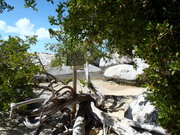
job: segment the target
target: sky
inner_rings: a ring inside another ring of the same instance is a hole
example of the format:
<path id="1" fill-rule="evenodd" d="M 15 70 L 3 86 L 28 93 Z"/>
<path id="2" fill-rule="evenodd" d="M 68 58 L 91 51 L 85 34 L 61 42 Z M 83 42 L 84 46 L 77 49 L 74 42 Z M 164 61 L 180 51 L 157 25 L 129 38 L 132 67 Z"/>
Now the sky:
<path id="1" fill-rule="evenodd" d="M 2 13 L 0 13 L 0 32 L 1 38 L 5 40 L 10 36 L 18 36 L 22 38 L 26 36 L 38 35 L 38 41 L 36 45 L 32 45 L 30 50 L 28 51 L 31 52 L 37 52 L 54 53 L 45 49 L 45 43 L 56 43 L 58 42 L 54 39 L 50 38 L 48 30 L 49 28 L 56 29 L 59 27 L 55 26 L 51 26 L 49 22 L 48 21 L 48 16 L 56 16 L 56 12 L 55 11 L 57 3 L 54 4 L 54 5 L 50 3 L 45 0 L 37 0 L 37 7 L 38 11 L 37 12 L 33 10 L 30 8 L 24 8 L 24 1 L 22 0 L 6 0 L 7 3 L 14 6 L 13 10 L 9 12 L 5 11 Z"/>

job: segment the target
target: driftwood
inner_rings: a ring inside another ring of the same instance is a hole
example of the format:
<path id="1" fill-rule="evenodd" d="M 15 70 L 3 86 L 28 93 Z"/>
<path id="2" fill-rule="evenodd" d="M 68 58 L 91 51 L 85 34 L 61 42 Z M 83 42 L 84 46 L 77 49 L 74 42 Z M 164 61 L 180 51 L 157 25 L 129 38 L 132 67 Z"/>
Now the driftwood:
<path id="1" fill-rule="evenodd" d="M 81 134 L 84 135 L 85 134 L 85 130 L 86 122 L 84 121 L 86 121 L 85 117 L 85 113 L 84 109 L 86 104 L 82 102 L 82 103 L 79 104 L 79 109 L 77 113 L 77 115 L 73 128 L 73 135 L 77 135 Z"/>
<path id="2" fill-rule="evenodd" d="M 92 102 L 91 104 L 92 110 L 97 117 L 99 118 L 102 123 L 112 128 L 114 131 L 115 132 L 118 134 L 127 135 L 135 135 L 132 133 L 135 133 L 135 130 L 130 127 L 130 125 L 122 123 L 121 120 L 120 120 L 117 118 L 113 118 L 108 115 L 102 111 L 95 107 L 94 103 Z"/>
<path id="3" fill-rule="evenodd" d="M 84 134 L 85 134 L 86 125 L 87 121 L 85 114 L 90 116 L 91 117 L 96 117 L 96 120 L 99 124 L 100 122 L 103 124 L 111 128 L 115 133 L 125 135 L 134 135 L 138 133 L 139 132 L 135 130 L 137 129 L 141 129 L 142 131 L 146 131 L 150 133 L 155 133 L 161 135 L 167 135 L 167 133 L 165 130 L 158 126 L 150 125 L 148 124 L 135 122 L 131 120 L 125 118 L 121 120 L 117 118 L 109 116 L 106 112 L 102 111 L 103 110 L 102 106 L 101 106 L 95 102 L 96 100 L 101 99 L 96 97 L 98 96 L 92 96 L 93 94 L 90 97 L 90 94 L 78 94 L 75 96 L 69 95 L 57 98 L 51 98 L 51 100 L 49 100 L 50 104 L 44 105 L 42 110 L 45 112 L 40 112 L 40 110 L 36 110 L 32 111 L 32 113 L 42 115 L 38 122 L 31 124 L 27 117 L 24 122 L 24 123 L 27 127 L 32 128 L 38 128 L 44 122 L 48 119 L 48 117 L 53 115 L 57 112 L 62 110 L 66 107 L 72 104 L 80 104 L 80 105 L 76 118 L 73 128 L 73 135 Z M 28 101 L 27 101 L 15 104 L 12 105 L 12 110 L 19 107 L 23 105 L 27 105 Z M 36 99 L 29 100 L 29 104 L 31 103 L 38 102 L 44 102 L 47 100 L 39 98 L 38 100 L 38 98 Z M 85 108 L 84 105 L 81 105 L 85 102 L 91 103 L 90 105 L 91 109 L 88 110 L 86 106 Z"/>
<path id="4" fill-rule="evenodd" d="M 67 134 L 80 135 L 85 135 L 92 127 L 96 126 L 107 127 L 111 130 L 119 135 L 141 135 L 141 131 L 140 133 L 139 130 L 153 134 L 162 135 L 167 135 L 168 133 L 162 128 L 158 126 L 135 122 L 131 120 L 123 118 L 124 119 L 120 119 L 113 117 L 109 116 L 106 112 L 108 108 L 105 108 L 105 100 L 107 97 L 102 94 L 98 92 L 91 82 L 89 77 L 87 63 L 85 68 L 86 74 L 86 80 L 87 86 L 92 92 L 87 93 L 75 94 L 73 93 L 74 89 L 69 86 L 65 86 L 56 91 L 52 85 L 57 82 L 55 78 L 47 72 L 46 74 L 50 82 L 48 86 L 37 86 L 37 88 L 41 88 L 42 90 L 41 94 L 46 91 L 48 91 L 52 93 L 48 99 L 42 98 L 36 98 L 25 101 L 18 103 L 12 103 L 11 108 L 10 117 L 12 117 L 13 110 L 18 108 L 22 106 L 38 102 L 42 103 L 40 107 L 34 110 L 29 110 L 31 118 L 33 116 L 36 121 L 37 122 L 31 123 L 28 117 L 26 117 L 24 123 L 27 127 L 35 129 L 32 135 L 37 135 L 42 131 L 43 127 L 48 125 L 54 128 L 58 131 L 63 135 Z M 72 115 L 72 109 L 67 109 L 73 104 L 80 104 L 75 119 L 73 119 Z M 50 120 L 53 117 L 60 117 L 60 121 L 55 126 L 50 124 L 51 122 L 55 122 Z M 104 129 L 104 135 L 107 133 Z M 64 93 L 61 91 L 65 89 Z M 45 72 L 45 68 L 43 68 Z"/>

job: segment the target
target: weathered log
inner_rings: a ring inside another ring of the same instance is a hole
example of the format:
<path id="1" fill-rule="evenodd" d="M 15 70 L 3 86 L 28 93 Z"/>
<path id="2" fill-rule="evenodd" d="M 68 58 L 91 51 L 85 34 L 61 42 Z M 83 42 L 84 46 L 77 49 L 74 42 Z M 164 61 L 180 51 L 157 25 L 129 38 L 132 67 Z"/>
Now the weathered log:
<path id="1" fill-rule="evenodd" d="M 162 127 L 145 123 L 141 123 L 135 122 L 129 119 L 123 118 L 125 119 L 120 120 L 117 118 L 109 116 L 108 114 L 97 108 L 96 104 L 99 99 L 97 94 L 79 94 L 74 96 L 70 94 L 68 96 L 68 94 L 61 97 L 56 98 L 52 98 L 50 103 L 44 107 L 44 117 L 41 118 L 41 122 L 45 121 L 49 117 L 45 117 L 52 115 L 61 110 L 65 107 L 70 105 L 74 103 L 80 103 L 80 108 L 78 112 L 76 121 L 74 125 L 74 128 L 73 135 L 81 134 L 85 134 L 85 129 L 87 117 L 84 116 L 85 111 L 86 107 L 81 107 L 82 102 L 89 101 L 87 102 L 92 102 L 91 105 L 92 110 L 93 114 L 90 115 L 97 115 L 94 117 L 98 117 L 101 122 L 109 127 L 111 127 L 117 134 L 128 135 L 142 134 L 135 130 L 136 129 L 143 131 L 146 131 L 152 134 L 167 135 L 169 134 Z M 29 100 L 14 104 L 11 104 L 11 108 L 14 109 L 22 106 L 25 105 L 37 102 L 45 102 L 45 98 L 37 98 Z M 33 124 L 32 123 L 31 124 L 27 118 L 24 122 L 25 125 L 30 128 L 35 128 L 39 126 L 40 126 L 40 121 L 39 121 Z M 91 112 L 87 112 L 89 113 L 91 113 Z"/>
<path id="2" fill-rule="evenodd" d="M 92 97 L 86 94 L 81 94 L 77 95 L 74 95 L 73 97 L 73 95 L 67 98 L 63 99 L 59 100 L 58 98 L 57 101 L 55 105 L 52 109 L 49 110 L 48 115 L 50 115 L 56 113 L 56 112 L 61 110 L 65 107 L 73 104 L 77 104 L 82 102 L 90 100 L 89 101 L 93 100 L 92 99 Z M 61 101 L 63 100 L 63 102 Z"/>
<path id="3" fill-rule="evenodd" d="M 112 128 L 114 131 L 115 132 L 118 134 L 127 135 L 134 135 L 134 134 L 136 131 L 129 125 L 125 123 L 122 123 L 121 120 L 117 119 L 119 118 L 114 118 L 110 116 L 106 113 L 105 113 L 97 108 L 96 107 L 92 101 L 91 106 L 92 110 L 94 113 L 94 115 L 97 115 L 99 119 L 100 119 L 102 123 Z"/>
<path id="4" fill-rule="evenodd" d="M 79 109 L 77 113 L 76 119 L 73 127 L 73 135 L 85 135 L 85 130 L 86 122 L 84 121 L 86 121 L 85 117 L 85 113 L 84 108 L 86 104 L 82 102 L 82 103 L 79 104 Z"/>
<path id="5" fill-rule="evenodd" d="M 35 128 L 39 126 L 41 120 L 41 123 L 48 119 L 48 117 L 52 116 L 54 114 L 59 111 L 60 111 L 65 107 L 70 105 L 74 103 L 80 103 L 85 101 L 89 101 L 87 100 L 91 101 L 92 100 L 91 96 L 83 94 L 79 94 L 81 95 L 71 96 L 67 98 L 56 99 L 56 102 L 50 106 L 49 105 L 46 109 L 46 107 L 42 110 L 44 111 L 43 114 L 42 118 L 37 122 L 33 124 L 28 121 L 30 120 L 26 119 L 24 122 L 25 125 L 30 128 Z M 37 113 L 35 110 L 34 113 Z"/>
<path id="6" fill-rule="evenodd" d="M 30 104 L 39 102 L 43 102 L 47 99 L 43 98 L 36 98 L 32 99 L 29 100 L 25 101 L 24 101 L 17 103 L 11 103 L 10 106 L 10 116 L 8 117 L 12 117 L 12 113 L 14 109 L 24 106 Z"/>
<path id="7" fill-rule="evenodd" d="M 12 103 L 10 104 L 11 108 L 17 108 L 30 104 L 38 102 L 43 102 L 47 99 L 43 98 L 35 98 L 33 99 L 32 99 L 24 101 L 17 103 Z"/>
<path id="8" fill-rule="evenodd" d="M 26 105 L 37 102 L 44 102 L 41 107 L 37 109 L 30 112 L 31 116 L 37 116 L 41 113 L 42 116 L 40 116 L 44 118 L 43 119 L 39 118 L 43 121 L 47 119 L 49 117 L 43 117 L 44 114 L 44 116 L 48 116 L 52 115 L 61 110 L 65 107 L 75 103 L 80 103 L 84 101 L 92 101 L 97 105 L 95 106 L 102 109 L 102 103 L 104 106 L 104 101 L 103 103 L 104 97 L 97 94 L 78 94 L 74 96 L 70 93 L 68 93 L 63 95 L 55 97 L 50 97 L 49 99 L 39 98 L 32 99 L 18 103 L 15 103 L 11 104 L 11 113 L 13 110 L 13 109 Z M 34 127 L 39 125 L 37 123 L 32 125 L 31 125 L 29 121 L 26 120 L 25 122 L 28 127 Z M 11 116 L 12 113 L 9 115 Z"/>
<path id="9" fill-rule="evenodd" d="M 88 75 L 87 73 L 88 87 L 88 88 L 92 90 L 95 93 L 91 94 L 86 94 L 72 95 L 71 92 L 73 89 L 69 86 L 65 86 L 58 90 L 59 91 L 53 91 L 55 90 L 50 87 L 43 87 L 43 89 L 48 90 L 54 93 L 49 99 L 39 98 L 32 99 L 27 101 L 25 101 L 18 103 L 12 103 L 11 106 L 11 110 L 10 117 L 12 114 L 13 109 L 18 108 L 22 106 L 37 102 L 44 102 L 42 107 L 38 109 L 39 110 L 33 112 L 34 114 L 38 112 L 41 113 L 39 121 L 33 124 L 29 122 L 30 121 L 26 118 L 24 122 L 25 125 L 30 128 L 34 128 L 42 125 L 39 124 L 49 118 L 46 116 L 50 116 L 63 109 L 63 108 L 72 104 L 80 103 L 80 107 L 77 116 L 74 126 L 73 135 L 83 135 L 85 134 L 85 130 L 86 122 L 87 117 L 85 117 L 85 110 L 87 114 L 87 112 L 82 102 L 89 101 L 87 102 L 94 101 L 90 104 L 86 104 L 92 107 L 92 111 L 88 112 L 88 114 L 91 113 L 90 115 L 96 115 L 93 117 L 95 117 L 103 123 L 103 125 L 107 125 L 107 126 L 112 128 L 117 134 L 127 135 L 131 135 L 140 134 L 139 132 L 134 129 L 140 129 L 143 131 L 147 131 L 151 133 L 161 134 L 162 135 L 166 135 L 167 133 L 163 128 L 156 126 L 143 123 L 134 122 L 134 121 L 128 119 L 120 120 L 117 118 L 112 117 L 107 114 L 99 109 L 98 108 L 102 109 L 105 103 L 104 100 L 105 100 L 105 96 L 99 93 L 96 90 L 93 85 L 88 79 Z M 61 95 L 58 93 L 65 88 L 66 88 L 70 90 L 70 94 L 65 93 Z"/>

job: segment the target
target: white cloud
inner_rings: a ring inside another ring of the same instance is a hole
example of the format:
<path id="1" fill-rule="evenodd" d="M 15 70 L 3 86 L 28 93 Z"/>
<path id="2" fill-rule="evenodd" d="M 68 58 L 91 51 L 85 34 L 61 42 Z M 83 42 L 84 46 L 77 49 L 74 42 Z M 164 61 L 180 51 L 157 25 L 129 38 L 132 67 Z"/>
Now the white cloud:
<path id="1" fill-rule="evenodd" d="M 4 32 L 7 33 L 19 33 L 17 28 L 12 26 L 5 26 L 5 28 Z"/>
<path id="2" fill-rule="evenodd" d="M 7 25 L 5 21 L 0 20 L 0 31 L 2 31 L 6 33 L 10 33 L 17 34 L 21 37 L 36 35 L 38 36 L 38 39 L 46 39 L 50 38 L 48 30 L 44 28 L 40 28 L 36 30 L 34 28 L 34 24 L 31 23 L 29 19 L 25 18 L 22 18 L 18 20 L 15 24 L 15 26 L 13 26 Z"/>
<path id="3" fill-rule="evenodd" d="M 1 20 L 0 21 L 0 30 L 4 31 L 6 27 L 6 22 L 5 22 Z"/>
<path id="4" fill-rule="evenodd" d="M 20 35 L 33 35 L 34 34 L 33 30 L 34 26 L 35 25 L 31 23 L 29 19 L 23 18 L 21 19 L 19 19 L 16 23 L 16 28 L 17 28 Z"/>
<path id="5" fill-rule="evenodd" d="M 36 30 L 35 35 L 38 35 L 38 38 L 41 39 L 45 39 L 50 38 L 49 31 L 47 29 L 43 28 L 40 28 Z"/>

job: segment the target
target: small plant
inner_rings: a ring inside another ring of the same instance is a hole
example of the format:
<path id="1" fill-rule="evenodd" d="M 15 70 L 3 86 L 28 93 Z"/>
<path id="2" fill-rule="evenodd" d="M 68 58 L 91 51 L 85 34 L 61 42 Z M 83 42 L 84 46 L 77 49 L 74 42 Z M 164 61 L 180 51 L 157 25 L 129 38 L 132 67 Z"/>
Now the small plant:
<path id="1" fill-rule="evenodd" d="M 72 83 L 72 78 L 68 78 L 68 79 L 61 80 L 61 83 L 64 85 L 68 85 L 71 81 Z"/>

